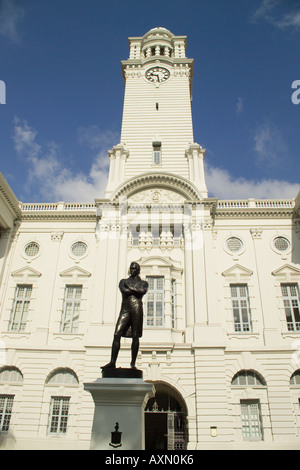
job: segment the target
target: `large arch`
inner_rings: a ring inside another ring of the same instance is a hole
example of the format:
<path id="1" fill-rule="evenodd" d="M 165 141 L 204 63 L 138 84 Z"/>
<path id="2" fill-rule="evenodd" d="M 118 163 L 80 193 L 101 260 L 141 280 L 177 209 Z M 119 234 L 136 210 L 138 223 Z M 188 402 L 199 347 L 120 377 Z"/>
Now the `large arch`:
<path id="1" fill-rule="evenodd" d="M 196 186 L 185 178 L 180 176 L 165 172 L 165 173 L 159 172 L 161 173 L 145 173 L 137 177 L 134 177 L 119 185 L 113 193 L 111 197 L 112 200 L 116 201 L 120 198 L 127 197 L 127 198 L 140 191 L 149 188 L 166 188 L 178 193 L 187 201 L 201 201 L 203 198 Z"/>
<path id="2" fill-rule="evenodd" d="M 145 409 L 145 450 L 183 450 L 187 448 L 188 439 L 187 418 L 187 406 L 181 394 L 175 388 L 164 382 L 153 382 L 155 386 L 155 393 L 154 397 L 150 398 L 147 403 Z"/>

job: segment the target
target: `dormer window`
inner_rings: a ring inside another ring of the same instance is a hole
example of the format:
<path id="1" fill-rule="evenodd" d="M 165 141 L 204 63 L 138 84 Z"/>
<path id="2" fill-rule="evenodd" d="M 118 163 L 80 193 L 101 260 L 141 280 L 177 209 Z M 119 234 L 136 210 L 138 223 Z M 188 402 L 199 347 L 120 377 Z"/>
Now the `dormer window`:
<path id="1" fill-rule="evenodd" d="M 161 164 L 161 142 L 153 142 L 153 163 L 154 165 L 158 165 Z"/>

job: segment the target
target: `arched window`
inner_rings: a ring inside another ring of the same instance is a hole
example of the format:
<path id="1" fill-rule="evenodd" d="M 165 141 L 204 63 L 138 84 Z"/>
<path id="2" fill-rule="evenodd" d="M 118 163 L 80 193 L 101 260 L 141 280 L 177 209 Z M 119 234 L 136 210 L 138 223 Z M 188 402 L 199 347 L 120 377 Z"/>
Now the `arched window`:
<path id="1" fill-rule="evenodd" d="M 233 378 L 231 384 L 234 386 L 266 386 L 266 383 L 262 376 L 260 376 L 257 372 L 250 370 L 240 370 Z"/>
<path id="2" fill-rule="evenodd" d="M 68 368 L 59 368 L 50 373 L 47 379 L 46 380 L 46 384 L 57 385 L 63 385 L 67 386 L 72 385 L 77 385 L 79 382 L 78 378 L 75 372 Z"/>
<path id="3" fill-rule="evenodd" d="M 292 385 L 300 387 L 300 370 L 296 370 L 292 375 L 290 379 L 290 385 Z"/>
<path id="4" fill-rule="evenodd" d="M 23 381 L 23 376 L 21 372 L 17 367 L 11 366 L 5 366 L 0 369 L 0 383 L 22 383 Z"/>

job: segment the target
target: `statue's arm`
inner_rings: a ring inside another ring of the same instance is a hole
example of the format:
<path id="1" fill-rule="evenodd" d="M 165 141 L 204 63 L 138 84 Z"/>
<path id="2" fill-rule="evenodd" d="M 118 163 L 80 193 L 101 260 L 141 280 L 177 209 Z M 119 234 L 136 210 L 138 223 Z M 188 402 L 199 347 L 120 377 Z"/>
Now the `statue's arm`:
<path id="1" fill-rule="evenodd" d="M 126 294 L 130 294 L 132 290 L 127 286 L 126 281 L 125 279 L 122 279 L 119 284 L 119 288 L 121 292 L 122 293 Z"/>
<path id="2" fill-rule="evenodd" d="M 145 295 L 148 289 L 148 283 L 145 281 L 143 281 L 134 286 L 134 289 L 131 289 L 133 293 L 134 293 L 141 295 Z"/>

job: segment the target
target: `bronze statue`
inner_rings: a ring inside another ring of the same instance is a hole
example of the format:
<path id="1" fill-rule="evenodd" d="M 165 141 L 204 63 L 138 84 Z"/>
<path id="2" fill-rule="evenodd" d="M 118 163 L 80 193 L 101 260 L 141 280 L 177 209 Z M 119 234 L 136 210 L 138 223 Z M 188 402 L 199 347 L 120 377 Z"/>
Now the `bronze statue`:
<path id="1" fill-rule="evenodd" d="M 120 343 L 121 337 L 127 337 L 132 338 L 131 355 L 131 368 L 136 369 L 135 364 L 139 346 L 139 339 L 142 335 L 143 323 L 143 311 L 142 298 L 146 293 L 148 289 L 148 283 L 139 277 L 140 267 L 138 263 L 132 262 L 130 266 L 130 277 L 126 279 L 122 279 L 119 284 L 119 288 L 122 294 L 122 302 L 120 314 L 115 328 L 114 337 L 112 345 L 111 358 L 110 362 L 101 368 L 104 369 L 112 369 L 116 367 L 116 362 L 120 347 Z"/>

